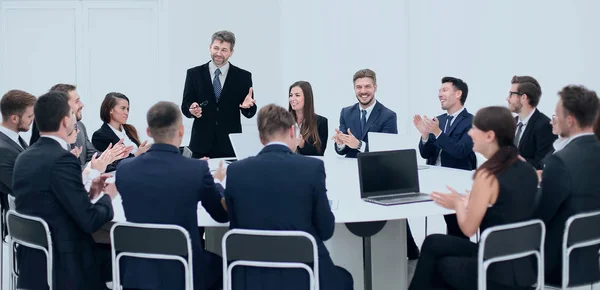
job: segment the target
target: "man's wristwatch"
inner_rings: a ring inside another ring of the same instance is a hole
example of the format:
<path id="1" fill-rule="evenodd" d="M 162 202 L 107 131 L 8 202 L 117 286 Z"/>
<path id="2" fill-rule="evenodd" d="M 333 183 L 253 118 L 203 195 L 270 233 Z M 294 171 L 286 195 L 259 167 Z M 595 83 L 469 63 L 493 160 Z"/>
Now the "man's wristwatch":
<path id="1" fill-rule="evenodd" d="M 358 142 L 358 147 L 355 149 L 360 150 L 363 144 L 362 140 L 358 140 L 359 144 Z"/>

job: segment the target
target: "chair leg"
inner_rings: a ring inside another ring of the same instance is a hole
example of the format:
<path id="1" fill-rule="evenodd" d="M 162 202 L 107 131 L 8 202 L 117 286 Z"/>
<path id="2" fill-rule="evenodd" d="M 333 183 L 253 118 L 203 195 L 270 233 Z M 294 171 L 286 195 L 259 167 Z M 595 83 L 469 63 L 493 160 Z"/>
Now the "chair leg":
<path id="1" fill-rule="evenodd" d="M 428 233 L 428 218 L 429 217 L 425 216 L 425 237 L 427 237 Z"/>

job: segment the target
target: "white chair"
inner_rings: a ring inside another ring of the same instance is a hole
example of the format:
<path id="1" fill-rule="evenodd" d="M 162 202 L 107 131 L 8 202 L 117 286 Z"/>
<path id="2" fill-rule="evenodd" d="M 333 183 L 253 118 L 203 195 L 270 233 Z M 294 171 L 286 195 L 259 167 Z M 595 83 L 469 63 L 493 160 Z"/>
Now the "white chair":
<path id="1" fill-rule="evenodd" d="M 43 219 L 18 213 L 11 209 L 6 213 L 6 218 L 8 233 L 10 237 L 9 242 L 9 270 L 10 278 L 9 282 L 11 290 L 16 288 L 16 281 L 18 276 L 15 255 L 15 245 L 19 245 L 22 247 L 27 247 L 41 251 L 46 255 L 47 269 L 47 281 L 50 290 L 53 290 L 53 246 L 49 227 Z"/>
<path id="2" fill-rule="evenodd" d="M 113 224 L 110 232 L 111 246 L 111 256 L 113 271 L 113 289 L 121 289 L 120 274 L 120 258 L 125 257 L 129 257 L 160 260 L 174 260 L 182 263 L 185 271 L 185 289 L 189 290 L 193 289 L 193 265 L 191 241 L 189 234 L 183 227 L 175 225 L 155 224 L 144 224 L 123 222 Z"/>
<path id="3" fill-rule="evenodd" d="M 537 258 L 537 266 L 538 274 L 537 289 L 542 289 L 544 284 L 544 253 L 545 227 L 542 221 L 537 219 L 528 221 L 497 226 L 486 229 L 481 236 L 478 253 L 478 289 L 485 290 L 487 286 L 487 270 L 490 265 L 494 263 L 517 259 L 533 255 Z"/>
<path id="4" fill-rule="evenodd" d="M 299 231 L 273 231 L 234 229 L 227 232 L 223 238 L 222 242 L 223 260 L 223 290 L 232 290 L 232 272 L 234 267 L 239 266 L 277 268 L 297 268 L 306 270 L 309 276 L 310 282 L 310 289 L 319 290 L 319 270 L 318 251 L 316 242 L 313 236 L 305 232 Z M 309 267 L 308 263 L 313 264 L 313 268 Z"/>

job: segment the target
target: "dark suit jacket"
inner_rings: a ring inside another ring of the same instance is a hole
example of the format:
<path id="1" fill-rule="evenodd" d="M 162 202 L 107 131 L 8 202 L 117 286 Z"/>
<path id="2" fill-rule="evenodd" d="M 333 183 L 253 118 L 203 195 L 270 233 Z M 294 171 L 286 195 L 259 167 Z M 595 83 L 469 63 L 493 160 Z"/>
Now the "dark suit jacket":
<path id="1" fill-rule="evenodd" d="M 13 187 L 17 212 L 42 218 L 49 226 L 52 238 L 54 253 L 54 289 L 105 289 L 105 284 L 100 278 L 100 270 L 96 257 L 96 245 L 91 235 L 114 217 L 110 196 L 103 196 L 94 205 L 90 201 L 82 181 L 80 164 L 73 154 L 63 148 L 53 139 L 43 137 L 17 157 L 14 170 Z M 21 247 L 18 252 L 19 276 L 19 288 L 30 289 L 46 289 L 46 264 L 44 255 L 39 251 Z"/>
<path id="2" fill-rule="evenodd" d="M 201 245 L 197 219 L 197 209 L 199 201 L 215 221 L 228 222 L 228 216 L 221 204 L 221 195 L 214 182 L 206 161 L 182 157 L 177 147 L 165 144 L 153 144 L 146 153 L 137 157 L 123 160 L 118 166 L 116 176 L 116 185 L 120 194 L 127 221 L 138 223 L 172 224 L 181 226 L 187 230 L 190 235 L 193 251 L 194 289 L 207 289 L 220 280 L 222 271 L 220 258 L 212 255 L 203 249 Z M 127 288 L 152 289 L 184 289 L 183 266 L 177 261 L 126 260 L 123 269 L 123 285 Z"/>
<path id="3" fill-rule="evenodd" d="M 24 151 L 24 148 L 22 147 L 0 131 L 0 204 L 2 208 L 2 229 L 5 230 L 4 213 L 9 209 L 8 198 L 8 194 L 12 195 L 12 183 L 14 164 L 19 154 Z M 5 231 L 0 234 L 1 239 L 5 237 Z"/>
<path id="4" fill-rule="evenodd" d="M 188 69 L 186 78 L 181 108 L 184 115 L 189 118 L 194 118 L 192 133 L 189 146 L 190 150 L 198 154 L 209 157 L 235 157 L 229 138 L 229 133 L 242 133 L 240 112 L 247 118 L 252 118 L 258 109 L 255 105 L 247 109 L 242 109 L 238 106 L 242 104 L 252 85 L 251 73 L 231 64 L 218 103 L 216 101 L 209 69 L 209 63 Z M 201 118 L 196 118 L 188 111 L 193 102 L 200 104 L 207 102 L 202 108 L 202 114 Z"/>
<path id="5" fill-rule="evenodd" d="M 544 221 L 547 228 L 545 246 L 546 281 L 558 283 L 561 277 L 561 249 L 566 219 L 575 214 L 600 210 L 600 180 L 598 176 L 598 168 L 600 168 L 600 141 L 593 135 L 579 137 L 573 140 L 565 147 L 547 158 L 541 182 L 542 194 L 536 216 Z M 600 272 L 598 260 L 598 246 L 573 251 L 570 257 L 570 283 L 581 284 L 600 279 Z"/>
<path id="6" fill-rule="evenodd" d="M 323 156 L 326 149 L 328 138 L 328 119 L 319 115 L 316 115 L 316 119 L 317 125 L 318 136 L 321 142 L 320 153 L 313 144 L 316 141 L 309 137 L 308 140 L 306 140 L 303 148 L 297 148 L 297 152 L 302 155 Z"/>
<path id="7" fill-rule="evenodd" d="M 443 131 L 447 121 L 448 114 L 439 115 L 437 118 L 442 132 L 437 139 L 434 134 L 429 134 L 429 140 L 424 144 L 419 138 L 419 151 L 422 157 L 427 159 L 427 164 L 431 165 L 435 165 L 441 149 L 441 166 L 467 170 L 471 170 L 476 169 L 477 165 L 476 158 L 473 148 L 473 142 L 468 133 L 472 126 L 473 116 L 465 108 L 456 118 L 445 134 Z"/>
<path id="8" fill-rule="evenodd" d="M 93 147 L 97 148 L 99 150 L 103 151 L 107 149 L 110 144 L 114 145 L 120 141 L 120 139 L 112 130 L 107 123 L 103 123 L 100 129 L 99 129 L 93 133 L 92 140 Z M 114 162 L 107 167 L 107 172 L 115 170 L 120 161 L 124 160 L 121 159 Z M 136 142 L 128 133 L 127 135 L 130 140 L 139 147 L 140 146 L 139 142 Z M 130 153 L 128 157 L 134 157 L 134 154 Z"/>
<path id="9" fill-rule="evenodd" d="M 519 146 L 519 153 L 529 163 L 537 169 L 543 169 L 542 159 L 553 149 L 553 143 L 558 137 L 552 133 L 552 127 L 550 123 L 550 119 L 536 108 L 529 121 L 520 139 Z M 518 116 L 514 119 L 518 122 Z"/>
<path id="10" fill-rule="evenodd" d="M 265 230 L 295 230 L 307 232 L 315 238 L 318 248 L 320 279 L 320 289 L 344 289 L 341 285 L 349 281 L 340 281 L 339 270 L 335 267 L 323 242 L 333 236 L 335 223 L 334 216 L 329 207 L 325 184 L 325 172 L 323 160 L 307 157 L 292 153 L 287 146 L 273 144 L 267 146 L 256 156 L 229 164 L 225 197 L 230 216 L 230 228 Z M 308 278 L 303 270 L 284 270 L 253 268 L 241 268 L 234 272 L 233 285 L 235 289 L 259 289 L 263 290 L 276 289 L 308 289 Z"/>
<path id="11" fill-rule="evenodd" d="M 397 124 L 397 118 L 396 113 L 386 107 L 381 102 L 377 101 L 372 110 L 368 118 L 364 132 L 361 131 L 360 118 L 360 108 L 358 103 L 352 106 L 343 108 L 340 114 L 340 123 L 339 130 L 347 135 L 347 130 L 350 129 L 353 134 L 357 139 L 361 140 L 367 144 L 365 152 L 368 152 L 368 132 L 373 132 L 397 134 L 398 133 Z M 336 143 L 335 146 L 336 152 L 347 157 L 355 158 L 359 150 L 350 148 L 346 146 L 340 151 Z"/>
<path id="12" fill-rule="evenodd" d="M 98 151 L 90 141 L 88 137 L 87 130 L 84 124 L 80 120 L 77 124 L 79 131 L 76 140 L 75 146 L 83 148 L 79 157 L 79 161 L 83 170 L 88 162 L 92 159 L 92 156 L 96 153 L 100 154 L 103 153 Z M 35 122 L 33 122 L 31 138 L 30 139 L 30 146 L 37 142 L 40 137 L 39 131 Z M 109 166 L 106 171 L 109 172 L 115 169 Z"/>

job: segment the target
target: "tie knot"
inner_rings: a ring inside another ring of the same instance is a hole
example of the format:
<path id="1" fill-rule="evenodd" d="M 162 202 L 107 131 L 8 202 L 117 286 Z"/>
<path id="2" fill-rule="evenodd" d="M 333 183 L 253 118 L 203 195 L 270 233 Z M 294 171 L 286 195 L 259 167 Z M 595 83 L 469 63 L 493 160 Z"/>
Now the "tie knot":
<path id="1" fill-rule="evenodd" d="M 361 114 L 364 118 L 365 117 L 367 112 L 365 112 L 367 111 L 363 109 L 361 110 Z"/>
<path id="2" fill-rule="evenodd" d="M 214 74 L 216 75 L 214 76 L 219 76 L 221 73 L 220 69 L 218 68 L 216 69 Z"/>
<path id="3" fill-rule="evenodd" d="M 523 125 L 523 123 L 519 121 L 517 125 L 517 127 L 521 128 Z"/>
<path id="4" fill-rule="evenodd" d="M 450 121 L 455 117 L 453 115 L 449 115 L 448 118 L 449 122 Z"/>

